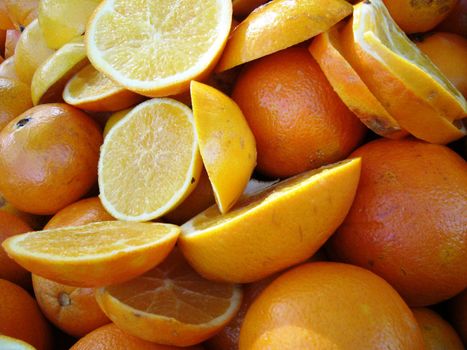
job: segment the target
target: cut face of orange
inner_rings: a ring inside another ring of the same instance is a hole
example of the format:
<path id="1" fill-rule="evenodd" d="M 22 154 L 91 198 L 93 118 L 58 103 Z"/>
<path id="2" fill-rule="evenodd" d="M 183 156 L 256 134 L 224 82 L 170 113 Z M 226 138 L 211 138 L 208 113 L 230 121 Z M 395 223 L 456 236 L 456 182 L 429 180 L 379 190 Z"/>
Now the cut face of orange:
<path id="1" fill-rule="evenodd" d="M 122 284 L 109 286 L 98 290 L 96 296 L 98 303 L 107 315 L 118 327 L 131 334 L 140 338 L 161 344 L 181 346 L 188 346 L 202 342 L 213 335 L 230 322 L 240 308 L 242 297 L 242 292 L 239 286 L 215 282 L 206 280 L 197 274 L 185 261 L 176 248 L 166 260 L 155 268 L 141 276 Z"/>
<path id="2" fill-rule="evenodd" d="M 35 274 L 67 285 L 79 287 L 97 287 L 122 282 L 133 278 L 149 270 L 159 263 L 169 254 L 176 242 L 180 231 L 178 227 L 173 225 L 156 223 L 129 223 L 114 221 L 108 221 L 73 227 L 69 227 L 33 232 L 14 236 L 4 241 L 2 245 L 10 257 L 25 268 Z"/>
<path id="3" fill-rule="evenodd" d="M 216 69 L 218 71 L 223 71 L 239 65 L 284 49 L 304 41 L 327 30 L 345 17 L 352 13 L 352 6 L 346 0 L 274 0 L 258 8 L 234 29 L 230 36 L 221 59 Z"/>
<path id="4" fill-rule="evenodd" d="M 241 283 L 253 282 L 305 260 L 315 253 L 343 221 L 353 201 L 359 180 L 361 163 L 360 159 L 353 159 L 300 174 L 271 186 L 264 191 L 242 199 L 226 214 L 222 215 L 216 206 L 212 206 L 183 225 L 179 245 L 183 253 L 192 266 L 205 277 L 214 280 Z"/>
<path id="5" fill-rule="evenodd" d="M 232 18 L 232 0 L 184 0 L 176 1 L 104 0 L 94 13 L 88 24 L 86 35 L 86 41 L 89 58 L 93 66 L 127 89 L 152 97 L 160 97 L 178 94 L 188 89 L 190 80 L 205 78 L 217 62 L 229 34 Z"/>

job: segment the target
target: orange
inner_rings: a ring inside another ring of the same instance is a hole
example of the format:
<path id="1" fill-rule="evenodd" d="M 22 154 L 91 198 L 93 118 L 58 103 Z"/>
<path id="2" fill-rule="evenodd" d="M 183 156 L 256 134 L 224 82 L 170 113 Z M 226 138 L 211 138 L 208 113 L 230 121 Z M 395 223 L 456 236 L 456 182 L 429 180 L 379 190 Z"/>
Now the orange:
<path id="1" fill-rule="evenodd" d="M 79 226 L 94 222 L 109 221 L 115 220 L 103 207 L 98 197 L 93 197 L 89 198 L 86 198 L 69 205 L 56 213 L 44 227 L 44 229 L 50 229 L 69 226 Z"/>
<path id="2" fill-rule="evenodd" d="M 467 288 L 465 290 L 450 300 L 447 305 L 448 311 L 449 320 L 454 327 L 457 331 L 465 345 L 467 342 Z"/>
<path id="3" fill-rule="evenodd" d="M 5 3 L 4 0 L 3 0 L 1 1 L 0 2 L 0 29 L 3 30 L 12 29 L 14 28 L 14 24 L 12 22 L 10 17 Z"/>
<path id="4" fill-rule="evenodd" d="M 22 27 L 25 27 L 38 17 L 38 10 L 39 0 L 20 0 L 22 1 L 14 0 L 3 0 L 5 4 L 12 22 L 13 22 L 18 30 Z"/>
<path id="5" fill-rule="evenodd" d="M 12 120 L 32 107 L 30 87 L 24 83 L 18 80 L 0 77 L 0 131 Z"/>
<path id="6" fill-rule="evenodd" d="M 323 349 L 379 349 L 420 350 L 424 349 L 423 339 L 419 328 L 409 308 L 393 288 L 381 278 L 366 270 L 355 266 L 328 262 L 316 262 L 302 265 L 283 274 L 268 286 L 253 303 L 248 310 L 241 328 L 239 350 L 277 349 L 286 350 L 298 349 L 302 350 Z"/>
<path id="7" fill-rule="evenodd" d="M 32 345 L 38 350 L 52 350 L 52 335 L 49 326 L 41 313 L 35 300 L 22 288 L 6 280 L 0 279 L 0 334 L 8 336 L 22 340 Z"/>
<path id="8" fill-rule="evenodd" d="M 5 59 L 10 57 L 14 55 L 15 51 L 16 45 L 20 37 L 21 33 L 19 30 L 14 29 L 10 29 L 6 31 L 5 44 L 5 50 L 4 57 Z"/>
<path id="9" fill-rule="evenodd" d="M 203 350 L 201 346 L 186 347 L 182 348 L 173 346 L 159 345 L 151 342 L 145 341 L 130 335 L 120 329 L 114 324 L 110 324 L 99 328 L 85 336 L 72 346 L 70 350 L 108 350 L 113 349 L 118 350 L 122 349 L 127 350 Z"/>
<path id="10" fill-rule="evenodd" d="M 416 308 L 412 309 L 414 316 L 417 321 L 422 332 L 425 344 L 425 350 L 463 350 L 465 349 L 460 338 L 450 324 L 435 312 L 427 308 Z"/>
<path id="11" fill-rule="evenodd" d="M 368 268 L 388 281 L 406 300 L 412 306 L 421 306 L 433 304 L 449 298 L 462 291 L 467 286 L 467 217 L 465 213 L 467 202 L 467 163 L 458 155 L 447 147 L 411 140 L 386 140 L 372 141 L 352 153 L 350 157 L 362 157 L 362 172 L 356 196 L 351 209 L 343 223 L 331 239 L 329 248 L 333 255 L 340 260 Z"/>
<path id="12" fill-rule="evenodd" d="M 394 20 L 405 33 L 412 33 L 425 32 L 432 29 L 446 18 L 456 5 L 457 0 L 428 1 L 424 0 L 383 0 Z"/>
<path id="13" fill-rule="evenodd" d="M 257 60 L 247 65 L 238 79 L 233 92 L 233 98 L 241 108 L 256 139 L 257 149 L 257 169 L 265 175 L 273 177 L 288 177 L 345 158 L 358 144 L 362 139 L 366 129 L 354 114 L 349 111 L 334 91 L 316 62 L 305 47 L 293 47 Z"/>
<path id="14" fill-rule="evenodd" d="M 5 47 L 6 33 L 7 30 L 3 29 L 0 29 L 0 61 L 4 60 L 3 59 L 4 51 Z M 0 10 L 1 12 L 1 8 Z M 1 13 L 0 15 L 1 17 Z"/>
<path id="15" fill-rule="evenodd" d="M 459 35 L 449 33 L 438 32 L 423 36 L 418 37 L 416 43 L 419 49 L 424 52 L 460 92 L 467 98 L 467 39 Z"/>
<path id="16" fill-rule="evenodd" d="M 20 80 L 16 72 L 14 60 L 15 59 L 14 55 L 0 63 L 0 77 L 2 78 L 6 78 L 16 80 Z"/>
<path id="17" fill-rule="evenodd" d="M 203 278 L 196 273 L 184 259 L 181 253 L 176 248 L 162 263 L 143 275 L 124 283 L 100 288 L 97 292 L 96 298 L 102 309 L 117 326 L 129 333 L 140 338 L 162 344 L 181 346 L 188 346 L 197 344 L 212 336 L 230 322 L 240 308 L 242 297 L 242 291 L 240 286 L 210 281 Z"/>
<path id="18" fill-rule="evenodd" d="M 435 30 L 450 32 L 460 35 L 467 38 L 467 0 L 458 0 L 455 6 L 448 16 L 445 19 Z"/>
<path id="19" fill-rule="evenodd" d="M 97 165 L 99 153 L 99 148 L 102 142 L 102 134 L 96 122 L 79 110 L 64 104 L 46 104 L 31 108 L 10 122 L 0 133 L 0 187 L 0 191 L 3 195 L 14 207 L 27 212 L 38 214 L 53 214 L 69 204 L 74 202 L 84 195 L 97 180 Z"/>
<path id="20" fill-rule="evenodd" d="M 249 14 L 255 9 L 267 2 L 267 0 L 232 0 L 233 10 L 233 12 L 234 16 L 243 17 L 247 16 Z"/>
<path id="21" fill-rule="evenodd" d="M 26 223 L 33 229 L 39 229 L 43 227 L 44 223 L 44 217 L 39 216 L 31 214 L 18 210 L 3 198 L 2 194 L 0 192 L 0 211 L 6 212 L 14 215 L 22 220 Z"/>
<path id="22" fill-rule="evenodd" d="M 0 249 L 0 279 L 5 279 L 26 288 L 30 287 L 30 273 L 7 256 L 6 252 L 2 249 Z M 0 243 L 4 241 L 7 238 L 14 235 L 31 231 L 31 227 L 25 222 L 15 215 L 0 210 Z"/>

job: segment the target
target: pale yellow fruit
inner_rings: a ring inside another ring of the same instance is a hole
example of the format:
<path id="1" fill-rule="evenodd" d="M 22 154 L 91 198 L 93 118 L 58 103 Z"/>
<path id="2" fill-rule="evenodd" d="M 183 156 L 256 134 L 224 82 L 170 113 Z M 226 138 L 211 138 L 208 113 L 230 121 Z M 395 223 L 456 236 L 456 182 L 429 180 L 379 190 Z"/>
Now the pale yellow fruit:
<path id="1" fill-rule="evenodd" d="M 29 344 L 19 339 L 14 338 L 4 335 L 0 335 L 0 349 L 5 350 L 36 350 L 36 348 Z"/>

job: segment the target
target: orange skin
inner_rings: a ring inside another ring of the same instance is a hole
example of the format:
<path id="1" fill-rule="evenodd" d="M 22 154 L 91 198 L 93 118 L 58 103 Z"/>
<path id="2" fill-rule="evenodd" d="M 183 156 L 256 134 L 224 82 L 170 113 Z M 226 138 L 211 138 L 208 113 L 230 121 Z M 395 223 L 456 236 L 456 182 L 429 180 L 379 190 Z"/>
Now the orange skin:
<path id="1" fill-rule="evenodd" d="M 467 39 L 463 38 L 462 36 L 450 33 L 437 32 L 420 38 L 416 42 L 417 47 L 424 52 L 450 81 L 463 95 L 467 99 Z"/>
<path id="2" fill-rule="evenodd" d="M 334 91 L 316 62 L 305 47 L 294 47 L 273 54 L 247 64 L 237 81 L 233 93 L 233 98 L 241 108 L 255 136 L 257 144 L 257 170 L 270 177 L 287 177 L 343 159 L 360 143 L 365 133 L 366 129 L 354 114 L 349 111 Z"/>
<path id="3" fill-rule="evenodd" d="M 38 350 L 52 350 L 52 334 L 48 324 L 41 313 L 35 300 L 22 288 L 6 280 L 0 279 L 0 334 L 6 335 L 15 338 L 20 339 L 32 345 Z"/>
<path id="4" fill-rule="evenodd" d="M 301 265 L 281 275 L 265 289 L 249 308 L 240 332 L 240 350 L 324 349 L 380 349 L 423 350 L 424 346 L 421 332 L 409 308 L 397 293 L 386 281 L 367 270 L 355 266 L 331 262 L 315 262 Z"/>
<path id="5" fill-rule="evenodd" d="M 31 98 L 30 86 L 18 80 L 14 79 L 0 77 L 0 87 L 1 91 L 0 104 L 0 131 L 12 120 L 22 113 L 28 110 L 33 106 Z M 8 61 L 4 62 L 8 64 Z"/>
<path id="6" fill-rule="evenodd" d="M 99 328 L 82 338 L 69 349 L 72 350 L 108 350 L 112 349 L 119 350 L 119 349 L 132 350 L 203 350 L 202 346 L 183 347 L 183 348 L 172 346 L 160 345 L 137 338 L 128 334 L 121 330 L 114 324 L 110 324 Z"/>
<path id="7" fill-rule="evenodd" d="M 444 21 L 440 23 L 441 24 L 435 29 L 439 31 L 444 31 L 454 33 L 462 36 L 467 38 L 467 0 L 458 0 L 457 4 Z"/>
<path id="8" fill-rule="evenodd" d="M 422 306 L 434 304 L 451 297 L 462 291 L 467 285 L 467 218 L 465 212 L 467 193 L 467 163 L 455 152 L 444 146 L 434 145 L 412 140 L 385 140 L 381 139 L 368 143 L 352 153 L 351 157 L 362 157 L 362 171 L 356 197 L 348 215 L 341 226 L 331 238 L 329 248 L 331 255 L 339 260 L 364 267 L 385 278 L 405 299 L 412 306 Z"/>
<path id="9" fill-rule="evenodd" d="M 422 332 L 425 344 L 425 350 L 465 350 L 461 340 L 451 325 L 435 312 L 427 308 L 416 308 L 412 310 L 414 316 L 417 321 Z"/>
<path id="10" fill-rule="evenodd" d="M 19 285 L 25 288 L 29 288 L 31 284 L 31 274 L 7 256 L 6 252 L 2 249 L 0 249 L 0 279 L 4 279 Z M 32 231 L 31 227 L 25 222 L 18 217 L 7 212 L 0 211 L 0 243 L 4 241 L 5 239 L 14 235 Z"/>
<path id="11" fill-rule="evenodd" d="M 27 111 L 10 122 L 0 133 L 0 191 L 10 204 L 23 211 L 42 215 L 53 214 L 83 196 L 97 180 L 97 165 L 99 154 L 99 148 L 102 142 L 102 133 L 96 122 L 80 111 L 64 104 L 47 104 L 34 107 Z"/>

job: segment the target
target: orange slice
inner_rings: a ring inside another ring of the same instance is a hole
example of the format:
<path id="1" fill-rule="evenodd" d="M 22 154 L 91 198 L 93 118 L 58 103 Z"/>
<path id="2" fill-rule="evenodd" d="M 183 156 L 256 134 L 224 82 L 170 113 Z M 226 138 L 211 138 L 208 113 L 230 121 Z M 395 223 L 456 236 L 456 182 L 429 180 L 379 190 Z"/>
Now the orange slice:
<path id="1" fill-rule="evenodd" d="M 284 49 L 304 41 L 327 30 L 345 17 L 352 13 L 352 6 L 346 0 L 274 0 L 258 8 L 234 29 L 230 36 L 216 71 L 223 71 L 239 65 Z"/>
<path id="2" fill-rule="evenodd" d="M 79 287 L 97 287 L 122 282 L 133 278 L 149 270 L 159 263 L 169 254 L 176 242 L 180 231 L 178 227 L 173 225 L 156 223 L 129 223 L 114 221 L 108 221 L 73 227 L 67 227 L 33 232 L 14 236 L 4 241 L 2 245 L 10 257 L 25 268 L 35 274 L 67 285 Z"/>
<path id="3" fill-rule="evenodd" d="M 93 66 L 127 89 L 152 97 L 160 97 L 178 94 L 188 89 L 191 80 L 205 78 L 216 64 L 228 37 L 232 20 L 232 0 L 186 0 L 159 2 L 142 2 L 138 0 L 103 0 L 88 23 L 86 34 L 86 41 L 89 58 Z"/>
<path id="4" fill-rule="evenodd" d="M 213 280 L 241 283 L 253 282 L 305 260 L 315 253 L 343 221 L 353 201 L 359 180 L 361 163 L 360 159 L 352 159 L 303 173 L 271 186 L 264 191 L 240 200 L 227 214 L 221 215 L 216 205 L 211 207 L 198 215 L 183 225 L 179 245 L 183 253 L 192 266 L 202 275 Z"/>
<path id="5" fill-rule="evenodd" d="M 191 87 L 192 105 L 196 131 L 198 139 L 201 156 L 212 186 L 216 201 L 221 213 L 226 213 L 235 203 L 243 192 L 256 165 L 256 145 L 254 136 L 243 114 L 237 104 L 230 98 L 214 88 L 192 80 Z"/>
<path id="6" fill-rule="evenodd" d="M 39 0 L 2 0 L 5 4 L 8 11 L 10 17 L 16 28 L 19 29 L 28 25 L 37 18 L 38 10 Z"/>
<path id="7" fill-rule="evenodd" d="M 400 126 L 371 92 L 343 55 L 338 40 L 340 26 L 336 25 L 328 31 L 321 34 L 314 39 L 310 45 L 309 50 L 323 71 L 335 91 L 350 110 L 370 129 L 377 134 L 389 138 L 400 138 L 406 136 L 406 132 L 402 131 Z"/>
<path id="8" fill-rule="evenodd" d="M 136 94 L 123 88 L 98 71 L 91 65 L 87 65 L 69 80 L 63 92 L 63 99 L 69 104 L 82 109 L 93 111 L 119 111 L 136 104 L 142 100 L 142 96 Z"/>
<path id="9" fill-rule="evenodd" d="M 0 77 L 2 78 L 6 78 L 16 80 L 20 80 L 16 72 L 14 60 L 15 59 L 14 55 L 0 63 Z"/>
<path id="10" fill-rule="evenodd" d="M 209 281 L 201 277 L 187 264 L 178 250 L 174 250 L 164 262 L 141 276 L 122 284 L 110 286 L 97 290 L 96 297 L 99 304 L 108 317 L 120 328 L 133 335 L 143 339 L 161 344 L 181 346 L 190 346 L 201 342 L 209 338 L 225 326 L 235 316 L 241 305 L 242 293 L 239 286 Z"/>

